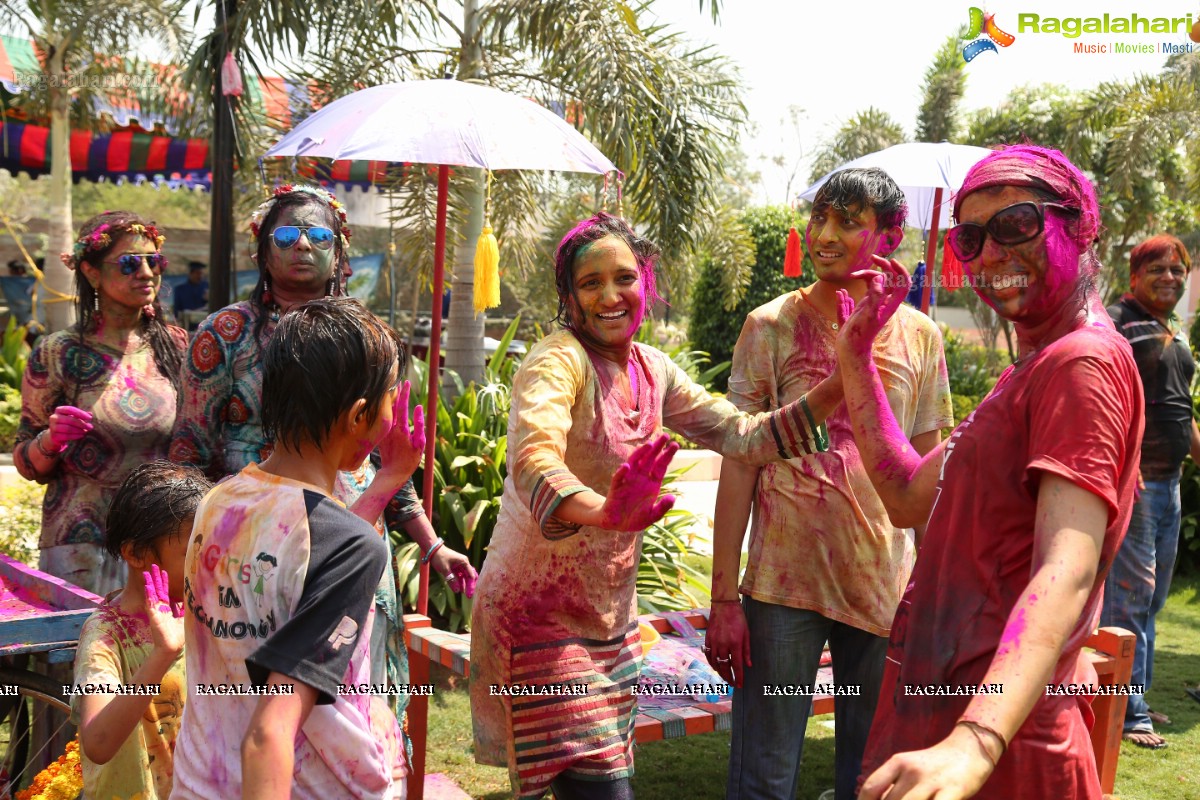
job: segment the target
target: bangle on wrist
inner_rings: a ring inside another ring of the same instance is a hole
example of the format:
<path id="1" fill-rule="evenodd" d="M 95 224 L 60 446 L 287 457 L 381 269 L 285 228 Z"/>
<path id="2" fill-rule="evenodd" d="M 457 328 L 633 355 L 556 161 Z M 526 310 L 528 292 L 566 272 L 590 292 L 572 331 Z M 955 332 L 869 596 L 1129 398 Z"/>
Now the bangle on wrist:
<path id="1" fill-rule="evenodd" d="M 964 726 L 973 734 L 980 746 L 985 756 L 991 763 L 994 770 L 998 764 L 999 759 L 1007 751 L 1007 743 L 1004 737 L 994 729 L 986 725 L 970 720 L 960 720 L 955 724 Z M 983 736 L 984 731 L 1000 742 L 1001 746 L 1000 754 L 993 758 Z"/>
<path id="2" fill-rule="evenodd" d="M 56 451 L 48 451 L 44 446 L 42 442 L 42 437 L 48 430 L 43 430 L 33 438 L 38 450 L 47 458 L 52 459 L 59 457 L 66 448 L 64 447 Z"/>
<path id="3" fill-rule="evenodd" d="M 425 554 L 421 557 L 420 562 L 422 564 L 428 563 L 437 550 L 444 545 L 444 540 L 440 537 L 438 537 Z"/>

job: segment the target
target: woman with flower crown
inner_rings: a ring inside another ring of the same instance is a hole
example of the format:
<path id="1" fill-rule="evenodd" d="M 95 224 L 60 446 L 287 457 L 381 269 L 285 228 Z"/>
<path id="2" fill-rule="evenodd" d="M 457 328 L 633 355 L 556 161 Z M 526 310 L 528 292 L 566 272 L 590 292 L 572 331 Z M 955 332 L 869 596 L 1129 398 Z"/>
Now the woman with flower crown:
<path id="1" fill-rule="evenodd" d="M 262 354 L 282 314 L 310 300 L 343 295 L 343 275 L 351 233 L 344 207 L 331 193 L 314 186 L 285 184 L 255 210 L 249 224 L 252 252 L 261 275 L 249 299 L 228 306 L 208 317 L 198 328 L 184 366 L 184 398 L 170 450 L 171 461 L 196 465 L 215 481 L 265 459 L 273 449 L 262 425 Z M 364 494 L 377 475 L 369 458 L 355 473 L 339 472 L 334 496 L 382 531 L 381 512 L 385 512 L 387 527 L 402 527 L 454 589 L 473 595 L 476 574 L 465 556 L 441 545 L 423 511 L 410 480 L 387 490 Z M 391 624 L 374 624 L 371 644 L 372 682 L 407 683 L 407 660 L 401 634 L 402 620 L 390 562 L 376 595 L 377 608 Z"/>
<path id="2" fill-rule="evenodd" d="M 166 260 L 160 249 L 165 239 L 153 225 L 130 211 L 108 211 L 89 219 L 82 227 L 71 253 L 62 254 L 62 261 L 75 272 L 77 325 L 41 338 L 28 360 L 22 383 L 22 410 L 13 460 L 23 477 L 46 484 L 38 568 L 100 595 L 121 588 L 125 583 L 122 564 L 105 551 L 103 526 L 113 494 L 134 467 L 166 456 L 176 415 L 182 357 L 188 343 L 184 330 L 165 324 L 158 296 Z"/>

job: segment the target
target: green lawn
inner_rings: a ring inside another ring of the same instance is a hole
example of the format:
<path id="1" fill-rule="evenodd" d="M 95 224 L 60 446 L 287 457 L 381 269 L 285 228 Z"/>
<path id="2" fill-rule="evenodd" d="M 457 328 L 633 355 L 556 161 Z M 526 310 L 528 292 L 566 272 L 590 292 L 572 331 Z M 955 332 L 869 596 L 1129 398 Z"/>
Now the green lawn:
<path id="1" fill-rule="evenodd" d="M 1160 730 L 1171 746 L 1158 752 L 1145 750 L 1123 743 L 1115 793 L 1122 800 L 1200 800 L 1200 705 L 1183 692 L 1185 686 L 1200 683 L 1200 579 L 1177 579 L 1167 606 L 1159 616 L 1155 683 L 1149 697 L 1151 707 L 1170 716 L 1173 724 Z M 730 735 L 715 733 L 638 746 L 635 785 L 638 797 L 644 800 L 684 798 L 704 800 L 723 798 Z M 472 759 L 469 702 L 463 685 L 452 686 L 444 674 L 431 704 L 428 771 L 446 773 L 474 798 L 498 799 L 510 797 L 504 769 L 477 766 Z M 832 717 L 817 717 L 809 722 L 798 800 L 814 800 L 833 783 L 833 734 L 826 722 Z"/>

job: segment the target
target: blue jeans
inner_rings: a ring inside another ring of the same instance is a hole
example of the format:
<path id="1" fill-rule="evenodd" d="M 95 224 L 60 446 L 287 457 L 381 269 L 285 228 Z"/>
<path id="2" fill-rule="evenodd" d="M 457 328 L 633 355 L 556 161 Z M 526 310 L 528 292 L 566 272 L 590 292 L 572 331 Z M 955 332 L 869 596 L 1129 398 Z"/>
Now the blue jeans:
<path id="1" fill-rule="evenodd" d="M 817 612 L 761 602 L 746 597 L 742 600 L 750 636 L 752 665 L 746 668 L 742 688 L 734 690 L 732 704 L 732 739 L 726 800 L 793 800 L 797 792 L 801 757 L 812 696 L 764 696 L 765 685 L 811 685 L 815 680 L 824 643 L 829 642 L 837 686 L 861 686 L 860 696 L 835 696 L 835 788 L 837 800 L 853 800 L 867 738 L 879 696 L 888 639 L 826 618 Z"/>
<path id="2" fill-rule="evenodd" d="M 1168 594 L 1178 547 L 1181 515 L 1180 502 L 1180 478 L 1176 477 L 1163 480 L 1147 480 L 1134 507 L 1126 535 L 1115 557 L 1105 584 L 1101 625 L 1123 627 L 1137 636 L 1131 683 L 1143 685 L 1148 692 L 1151 686 L 1155 643 L 1155 616 L 1164 606 Z M 1141 695 L 1129 695 L 1124 726 L 1126 731 L 1153 731 L 1145 697 Z"/>

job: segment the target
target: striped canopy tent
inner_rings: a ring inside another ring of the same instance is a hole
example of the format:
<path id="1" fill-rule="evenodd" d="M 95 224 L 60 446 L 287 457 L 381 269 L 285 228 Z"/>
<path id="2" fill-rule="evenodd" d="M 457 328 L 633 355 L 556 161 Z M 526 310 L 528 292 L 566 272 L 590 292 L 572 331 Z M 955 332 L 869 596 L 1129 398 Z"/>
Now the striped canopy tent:
<path id="1" fill-rule="evenodd" d="M 72 176 L 74 181 L 131 181 L 137 183 L 151 182 L 170 188 L 209 189 L 211 182 L 208 140 L 175 138 L 126 129 L 109 134 L 95 134 L 85 131 L 71 131 Z M 49 127 L 0 120 L 0 167 L 14 173 L 23 172 L 34 177 L 50 173 Z M 330 161 L 314 159 L 298 159 L 295 168 L 296 175 L 323 184 L 338 184 L 362 187 L 380 184 L 388 179 L 390 163 L 380 161 Z"/>
<path id="2" fill-rule="evenodd" d="M 108 115 L 122 129 L 106 134 L 75 130 L 71 136 L 72 180 L 152 182 L 170 188 L 211 188 L 208 139 L 176 138 L 148 132 L 158 125 L 172 132 L 175 123 L 169 114 L 143 109 L 135 97 L 108 97 L 94 95 L 94 111 Z M 49 128 L 20 118 L 19 95 L 33 89 L 43 70 L 33 42 L 26 38 L 0 35 L 0 85 L 17 99 L 17 107 L 7 120 L 0 117 L 0 168 L 36 176 L 50 173 Z M 315 107 L 309 85 L 274 75 L 247 82 L 245 98 L 257 111 L 283 130 L 292 127 L 301 112 Z M 366 187 L 386 181 L 390 164 L 386 162 L 299 159 L 292 167 L 295 174 L 315 182 Z M 174 69 L 168 66 L 150 65 L 146 68 L 160 72 Z M 169 105 L 183 105 L 188 98 L 178 98 Z"/>
<path id="3" fill-rule="evenodd" d="M 210 182 L 208 141 L 204 139 L 181 139 L 131 131 L 121 131 L 105 135 L 72 130 L 70 147 L 73 180 L 153 182 L 173 188 L 208 188 Z M 50 173 L 49 127 L 0 121 L 0 167 L 15 173 L 24 172 L 34 177 Z"/>
<path id="4" fill-rule="evenodd" d="M 245 88 L 245 101 L 283 131 L 292 128 L 301 111 L 314 109 L 313 92 L 307 83 L 278 76 L 266 76 L 248 81 Z M 33 40 L 0 34 L 0 83 L 7 92 L 17 96 L 32 89 L 42 73 L 42 67 Z M 148 131 L 160 124 L 170 133 L 175 130 L 175 121 L 167 111 L 143 108 L 136 98 L 128 96 L 106 98 L 97 93 L 94 97 L 94 111 L 111 117 L 118 127 L 139 126 Z M 177 69 L 170 65 L 147 64 L 142 66 L 146 85 L 161 85 L 161 78 Z M 167 106 L 185 107 L 191 102 L 187 96 L 169 99 Z"/>

